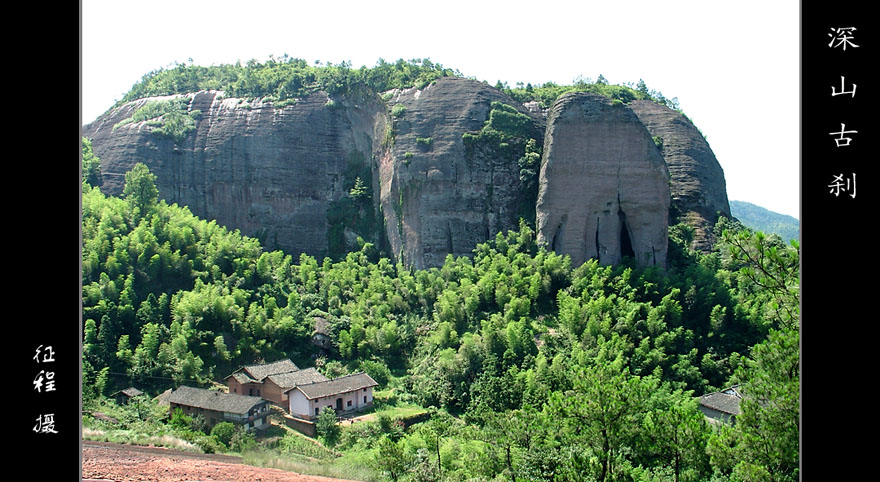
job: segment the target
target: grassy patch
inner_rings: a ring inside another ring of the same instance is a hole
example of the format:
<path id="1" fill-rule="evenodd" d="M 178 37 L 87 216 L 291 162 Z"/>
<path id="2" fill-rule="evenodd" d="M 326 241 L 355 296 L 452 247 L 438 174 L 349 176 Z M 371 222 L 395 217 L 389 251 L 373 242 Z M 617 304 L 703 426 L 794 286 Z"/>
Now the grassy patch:
<path id="1" fill-rule="evenodd" d="M 153 134 L 173 139 L 176 144 L 182 142 L 188 133 L 195 129 L 195 121 L 200 118 L 201 114 L 199 110 L 188 110 L 188 102 L 186 98 L 178 98 L 148 101 L 133 112 L 131 117 L 124 119 L 113 126 L 113 130 L 132 123 L 143 122 L 150 127 Z"/>
<path id="2" fill-rule="evenodd" d="M 386 480 L 370 466 L 375 456 L 371 451 L 366 450 L 347 453 L 343 456 L 331 459 L 319 459 L 297 454 L 282 454 L 275 451 L 261 450 L 255 450 L 243 454 L 243 462 L 250 465 L 267 468 L 272 468 L 304 474 L 311 475 L 369 482 Z"/>

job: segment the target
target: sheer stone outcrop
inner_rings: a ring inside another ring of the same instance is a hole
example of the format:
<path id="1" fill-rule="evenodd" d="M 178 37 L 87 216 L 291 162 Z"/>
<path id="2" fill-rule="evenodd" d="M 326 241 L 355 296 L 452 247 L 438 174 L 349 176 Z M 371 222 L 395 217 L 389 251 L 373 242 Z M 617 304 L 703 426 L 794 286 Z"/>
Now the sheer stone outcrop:
<path id="1" fill-rule="evenodd" d="M 84 128 L 83 136 L 91 138 L 94 151 L 100 159 L 104 182 L 100 189 L 107 194 L 120 195 L 124 186 L 124 174 L 139 161 L 145 163 L 156 176 L 161 199 L 187 206 L 194 214 L 250 236 L 259 236 L 270 249 L 280 248 L 290 252 L 321 256 L 328 251 L 328 211 L 332 204 L 345 196 L 351 187 L 345 174 L 358 170 L 369 172 L 373 153 L 374 129 L 380 129 L 385 115 L 385 107 L 377 96 L 356 102 L 343 99 L 330 99 L 326 93 L 317 92 L 286 106 L 277 107 L 270 102 L 222 97 L 222 92 L 204 91 L 187 96 L 189 111 L 201 111 L 193 130 L 180 142 L 153 133 L 148 121 L 134 122 L 113 128 L 152 98 L 134 102 L 112 110 Z"/>
<path id="2" fill-rule="evenodd" d="M 382 208 L 390 252 L 410 266 L 422 268 L 442 265 L 447 255 L 469 255 L 477 244 L 494 237 L 496 233 L 518 228 L 517 208 L 524 194 L 519 177 L 517 158 L 481 151 L 467 153 L 462 136 L 466 133 L 479 132 L 488 118 L 492 101 L 519 107 L 524 114 L 529 112 L 503 93 L 481 82 L 461 78 L 447 77 L 438 80 L 424 89 L 410 89 L 394 93 L 389 102 L 391 111 L 399 113 L 393 119 L 393 140 L 389 140 L 387 150 L 379 161 L 379 178 Z M 539 134 L 539 120 L 532 119 Z"/>
<path id="3" fill-rule="evenodd" d="M 692 248 L 708 252 L 714 243 L 712 228 L 717 220 L 718 213 L 730 218 L 731 214 L 727 196 L 725 179 L 723 171 L 708 143 L 692 122 L 679 112 L 652 101 L 644 100 L 636 100 L 629 105 L 652 135 L 657 138 L 662 147 L 661 151 L 669 169 L 671 190 L 672 208 L 678 219 L 694 229 Z"/>
<path id="4" fill-rule="evenodd" d="M 603 264 L 616 264 L 625 256 L 633 256 L 638 264 L 665 266 L 667 246 L 668 214 L 670 203 L 669 176 L 665 162 L 645 127 L 627 106 L 591 93 L 573 92 L 559 98 L 548 113 L 537 206 L 537 238 L 558 253 L 570 255 L 575 267 L 593 257 Z"/>
<path id="5" fill-rule="evenodd" d="M 570 255 L 574 266 L 592 258 L 611 265 L 630 255 L 641 265 L 665 266 L 669 218 L 684 221 L 695 228 L 695 248 L 711 247 L 710 232 L 718 212 L 730 216 L 722 170 L 701 134 L 682 114 L 650 101 L 634 101 L 627 105 L 588 92 L 565 93 L 548 110 L 533 102 L 523 105 L 485 83 L 458 77 L 443 77 L 427 86 L 378 94 L 365 88 L 342 96 L 316 92 L 299 99 L 277 102 L 228 98 L 216 91 L 138 100 L 113 108 L 83 129 L 101 163 L 104 193 L 119 196 L 124 186 L 124 174 L 141 161 L 156 175 L 161 199 L 189 207 L 195 215 L 261 239 L 266 249 L 283 249 L 295 257 L 302 253 L 321 258 L 358 248 L 360 238 L 380 246 L 385 253 L 413 268 L 440 267 L 448 255 L 470 255 L 476 245 L 519 226 L 520 217 L 535 221 L 539 241 L 561 254 Z M 164 118 L 134 120 L 133 114 L 149 103 L 173 100 L 192 121 L 179 137 L 157 135 Z M 497 132 L 483 136 L 481 129 L 494 123 L 517 132 L 521 139 L 532 139 L 530 157 L 524 157 L 522 144 L 513 149 Z M 540 173 L 536 175 L 539 146 L 543 145 Z"/>

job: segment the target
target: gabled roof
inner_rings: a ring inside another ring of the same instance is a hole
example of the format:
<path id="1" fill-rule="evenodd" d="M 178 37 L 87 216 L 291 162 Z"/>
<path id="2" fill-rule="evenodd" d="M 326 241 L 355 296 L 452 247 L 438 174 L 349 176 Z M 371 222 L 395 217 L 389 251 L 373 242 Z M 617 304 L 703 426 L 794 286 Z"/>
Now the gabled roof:
<path id="1" fill-rule="evenodd" d="M 323 375 L 315 368 L 309 368 L 301 370 L 279 374 L 270 375 L 266 378 L 270 380 L 282 389 L 291 389 L 299 385 L 328 381 L 329 379 Z"/>
<path id="2" fill-rule="evenodd" d="M 185 386 L 181 386 L 166 397 L 166 401 L 172 403 L 216 411 L 240 414 L 244 414 L 257 405 L 269 402 L 259 397 L 247 396 L 197 388 Z"/>
<path id="3" fill-rule="evenodd" d="M 733 395 L 738 397 L 740 398 L 744 398 L 740 389 L 740 385 L 735 385 L 731 387 L 726 389 L 721 392 L 722 393 L 729 395 Z"/>
<path id="4" fill-rule="evenodd" d="M 243 366 L 225 378 L 234 377 L 240 383 L 247 383 L 262 382 L 267 376 L 297 371 L 300 369 L 288 358 L 271 363 L 265 364 L 258 364 Z"/>
<path id="5" fill-rule="evenodd" d="M 110 396 L 115 396 L 121 394 L 125 395 L 128 397 L 133 397 L 138 396 L 143 394 L 143 392 L 133 387 L 129 387 L 129 388 L 124 389 L 114 393 Z"/>
<path id="6" fill-rule="evenodd" d="M 314 324 L 313 335 L 319 334 L 322 335 L 330 335 L 330 327 L 329 322 L 324 318 L 317 315 L 314 319 Z"/>
<path id="7" fill-rule="evenodd" d="M 300 390 L 309 400 L 313 399 L 350 392 L 379 385 L 368 374 L 361 372 L 325 381 L 295 386 L 295 389 Z"/>
<path id="8" fill-rule="evenodd" d="M 738 385 L 730 388 L 717 392 L 704 395 L 699 398 L 700 405 L 725 413 L 732 415 L 740 415 L 740 404 L 742 397 L 738 389 Z"/>

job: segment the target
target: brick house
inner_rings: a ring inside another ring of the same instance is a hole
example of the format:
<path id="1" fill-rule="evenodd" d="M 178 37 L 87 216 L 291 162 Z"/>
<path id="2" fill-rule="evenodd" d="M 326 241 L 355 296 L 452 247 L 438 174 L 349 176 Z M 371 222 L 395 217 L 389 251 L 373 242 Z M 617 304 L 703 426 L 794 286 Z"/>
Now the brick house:
<path id="1" fill-rule="evenodd" d="M 164 400 L 169 403 L 169 414 L 179 407 L 188 416 L 202 415 L 210 427 L 224 421 L 244 426 L 249 429 L 259 429 L 268 424 L 268 417 L 270 413 L 269 402 L 259 397 L 228 393 L 185 386 L 181 386 L 169 394 Z"/>
<path id="2" fill-rule="evenodd" d="M 290 390 L 299 385 L 308 384 L 330 380 L 322 374 L 315 368 L 309 368 L 294 372 L 272 375 L 267 376 L 263 384 L 263 397 L 268 399 L 280 407 L 285 408 L 288 406 L 288 395 Z"/>
<path id="3" fill-rule="evenodd" d="M 271 375 L 277 375 L 299 371 L 299 369 L 290 359 L 286 359 L 267 364 L 259 364 L 243 366 L 225 378 L 227 384 L 229 393 L 261 397 L 279 404 L 282 403 L 281 393 L 273 389 L 273 387 L 265 387 L 265 380 Z"/>
<path id="4" fill-rule="evenodd" d="M 240 368 L 226 378 L 227 385 L 229 393 L 261 397 L 283 408 L 288 406 L 288 391 L 297 385 L 325 381 L 329 380 L 314 368 L 300 369 L 291 361 L 286 359 L 269 364 L 263 364 L 251 365 Z"/>
<path id="5" fill-rule="evenodd" d="M 332 407 L 337 414 L 365 408 L 373 405 L 373 387 L 379 385 L 367 373 L 357 373 L 333 379 L 298 385 L 287 390 L 289 403 L 288 408 L 290 415 L 309 420 L 317 417 L 323 407 Z"/>

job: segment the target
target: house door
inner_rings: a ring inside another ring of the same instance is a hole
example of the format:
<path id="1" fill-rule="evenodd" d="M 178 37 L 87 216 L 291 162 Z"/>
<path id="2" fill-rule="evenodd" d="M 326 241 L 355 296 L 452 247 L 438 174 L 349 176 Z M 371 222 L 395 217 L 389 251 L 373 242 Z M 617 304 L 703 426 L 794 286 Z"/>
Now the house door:
<path id="1" fill-rule="evenodd" d="M 336 401 L 336 410 L 337 412 L 341 412 L 343 409 L 343 399 L 341 398 L 337 398 Z"/>

